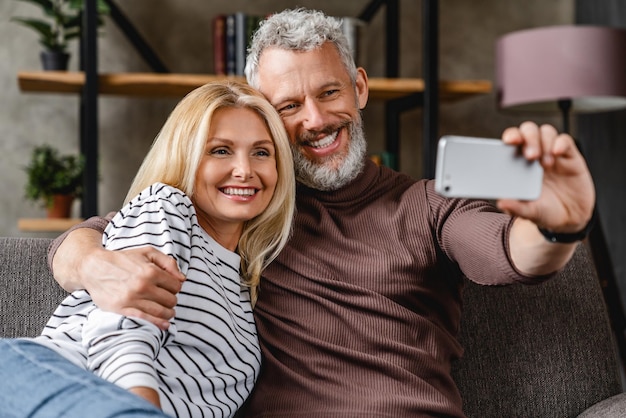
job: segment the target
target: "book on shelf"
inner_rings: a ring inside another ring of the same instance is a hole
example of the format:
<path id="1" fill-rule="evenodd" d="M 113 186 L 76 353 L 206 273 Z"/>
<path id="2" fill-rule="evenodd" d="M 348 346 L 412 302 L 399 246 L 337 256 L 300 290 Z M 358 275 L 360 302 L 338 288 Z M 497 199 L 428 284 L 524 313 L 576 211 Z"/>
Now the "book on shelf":
<path id="1" fill-rule="evenodd" d="M 214 20 L 213 31 L 214 55 L 214 67 L 216 74 L 220 74 L 244 76 L 244 72 L 246 55 L 253 34 L 263 17 L 261 16 L 240 12 L 231 14 L 218 16 Z M 218 73 L 223 70 L 223 73 Z"/>
<path id="2" fill-rule="evenodd" d="M 247 16 L 244 12 L 237 12 L 235 15 L 235 75 L 243 75 L 244 71 L 247 45 L 246 34 Z"/>
<path id="3" fill-rule="evenodd" d="M 356 65 L 359 66 L 364 62 L 364 48 L 362 44 L 365 31 L 366 23 L 358 18 L 352 17 L 341 17 L 342 27 L 342 31 L 347 39 L 349 48 Z"/>
<path id="4" fill-rule="evenodd" d="M 214 73 L 217 75 L 226 75 L 226 46 L 225 35 L 226 15 L 221 14 L 214 17 L 213 22 L 213 55 Z"/>
<path id="5" fill-rule="evenodd" d="M 237 12 L 229 14 L 219 14 L 213 20 L 213 48 L 214 70 L 216 75 L 232 75 L 243 76 L 247 52 L 253 35 L 264 16 L 242 12 Z M 342 17 L 342 29 L 348 40 L 350 50 L 358 66 L 363 60 L 362 36 L 364 31 L 365 22 L 353 17 Z"/>
<path id="6" fill-rule="evenodd" d="M 225 27 L 224 25 L 225 33 L 224 37 L 225 45 L 225 66 L 227 75 L 235 75 L 235 70 L 236 66 L 235 61 L 235 14 L 228 14 L 225 19 Z"/>

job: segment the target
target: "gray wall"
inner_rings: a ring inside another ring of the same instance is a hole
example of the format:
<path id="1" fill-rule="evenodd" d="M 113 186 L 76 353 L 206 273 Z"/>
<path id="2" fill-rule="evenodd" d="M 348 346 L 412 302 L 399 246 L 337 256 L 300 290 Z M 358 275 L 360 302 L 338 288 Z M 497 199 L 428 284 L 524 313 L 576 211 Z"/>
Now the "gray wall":
<path id="1" fill-rule="evenodd" d="M 76 152 L 78 147 L 78 98 L 72 95 L 21 93 L 18 88 L 16 75 L 19 70 L 39 70 L 37 38 L 31 31 L 8 21 L 11 16 L 38 15 L 38 9 L 28 4 L 11 0 L 1 0 L 0 8 L 0 86 L 2 93 L 0 109 L 0 128 L 2 149 L 0 155 L 1 236 L 55 235 L 22 232 L 17 229 L 17 218 L 44 216 L 43 209 L 22 199 L 25 175 L 22 169 L 33 146 L 46 142 L 55 145 L 65 152 Z M 135 24 L 147 41 L 157 49 L 162 60 L 173 72 L 212 73 L 211 50 L 211 18 L 217 13 L 229 13 L 240 10 L 263 14 L 297 5 L 317 8 L 338 16 L 357 16 L 369 1 L 304 0 L 297 3 L 284 0 L 270 0 L 215 2 L 196 0 L 116 0 L 119 6 Z M 440 73 L 442 78 L 483 79 L 493 80 L 494 44 L 498 37 L 508 32 L 531 27 L 572 23 L 574 13 L 573 0 L 526 0 L 440 0 Z M 100 168 L 99 213 L 104 214 L 119 207 L 131 180 L 152 140 L 177 100 L 168 99 L 144 99 L 124 97 L 101 97 L 99 101 Z M 525 115 L 502 115 L 496 110 L 494 95 L 490 94 L 453 104 L 442 104 L 440 111 L 440 132 L 498 137 L 504 128 L 524 121 Z M 401 16 L 401 77 L 417 77 L 421 76 L 421 1 L 400 0 Z M 150 71 L 112 22 L 108 22 L 99 41 L 99 70 L 105 72 Z M 421 136 L 420 109 L 402 115 L 401 169 L 415 177 L 421 176 L 420 140 Z M 367 29 L 365 66 L 370 76 L 383 76 L 383 13 Z M 371 153 L 383 151 L 382 103 L 370 102 L 364 114 Z M 544 117 L 536 121 L 558 123 L 558 118 Z M 78 69 L 77 56 L 70 63 L 71 69 Z"/>

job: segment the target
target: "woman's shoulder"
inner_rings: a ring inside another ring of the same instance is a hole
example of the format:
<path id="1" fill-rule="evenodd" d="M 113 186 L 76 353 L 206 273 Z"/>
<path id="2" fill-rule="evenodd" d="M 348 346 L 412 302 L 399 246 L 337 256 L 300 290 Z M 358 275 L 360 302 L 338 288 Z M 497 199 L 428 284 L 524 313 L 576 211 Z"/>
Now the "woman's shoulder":
<path id="1" fill-rule="evenodd" d="M 176 187 L 158 182 L 156 182 L 147 187 L 139 193 L 124 206 L 116 215 L 116 217 L 141 216 L 152 213 L 156 215 L 159 212 L 188 218 L 195 214 L 195 210 L 191 199 L 183 192 Z"/>
<path id="2" fill-rule="evenodd" d="M 158 182 L 157 182 L 147 187 L 143 190 L 129 202 L 129 205 L 136 205 L 148 202 L 162 201 L 168 204 L 179 205 L 183 205 L 187 207 L 191 206 L 192 202 L 189 196 L 179 189 L 173 186 Z"/>

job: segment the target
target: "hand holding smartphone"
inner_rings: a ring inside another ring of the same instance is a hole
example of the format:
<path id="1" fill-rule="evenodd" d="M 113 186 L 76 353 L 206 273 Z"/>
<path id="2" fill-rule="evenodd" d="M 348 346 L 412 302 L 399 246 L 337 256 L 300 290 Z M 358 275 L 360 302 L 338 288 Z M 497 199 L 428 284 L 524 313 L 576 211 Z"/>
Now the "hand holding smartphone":
<path id="1" fill-rule="evenodd" d="M 539 161 L 528 161 L 521 154 L 516 146 L 505 144 L 501 140 L 448 135 L 441 138 L 438 144 L 435 181 L 435 191 L 447 197 L 497 199 L 534 200 L 538 198 L 541 192 L 543 176 L 543 169 Z"/>

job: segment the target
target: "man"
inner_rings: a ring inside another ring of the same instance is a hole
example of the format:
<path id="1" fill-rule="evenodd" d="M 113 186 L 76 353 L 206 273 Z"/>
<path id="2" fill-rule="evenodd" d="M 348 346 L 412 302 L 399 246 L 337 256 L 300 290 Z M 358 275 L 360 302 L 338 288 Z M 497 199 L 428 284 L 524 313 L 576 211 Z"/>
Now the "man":
<path id="1" fill-rule="evenodd" d="M 247 61 L 246 75 L 250 84 L 260 90 L 280 113 L 292 143 L 298 181 L 296 218 L 291 242 L 263 275 L 255 314 L 263 356 L 263 368 L 243 416 L 289 417 L 406 416 L 463 416 L 460 396 L 450 376 L 450 363 L 461 355 L 461 348 L 455 338 L 459 327 L 461 275 L 483 284 L 534 283 L 547 279 L 567 263 L 592 216 L 595 194 L 591 176 L 570 135 L 559 135 L 553 127 L 528 123 L 504 131 L 502 140 L 520 146 L 526 159 L 539 159 L 545 170 L 542 195 L 534 202 L 498 201 L 502 213 L 486 202 L 443 198 L 434 192 L 432 181 L 416 181 L 385 168 L 379 168 L 367 160 L 360 112 L 368 100 L 367 76 L 363 68 L 355 68 L 338 22 L 318 12 L 299 9 L 272 15 L 256 33 Z M 182 279 L 168 259 L 150 248 L 115 255 L 101 249 L 99 231 L 82 228 L 72 231 L 51 254 L 55 275 L 65 289 L 86 288 L 101 308 L 150 319 L 165 328 Z M 103 220 L 92 221 L 89 226 L 102 229 Z"/>

